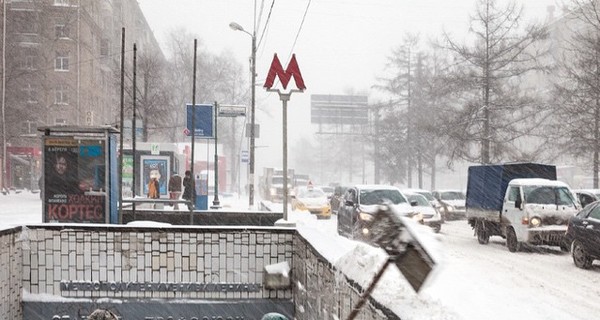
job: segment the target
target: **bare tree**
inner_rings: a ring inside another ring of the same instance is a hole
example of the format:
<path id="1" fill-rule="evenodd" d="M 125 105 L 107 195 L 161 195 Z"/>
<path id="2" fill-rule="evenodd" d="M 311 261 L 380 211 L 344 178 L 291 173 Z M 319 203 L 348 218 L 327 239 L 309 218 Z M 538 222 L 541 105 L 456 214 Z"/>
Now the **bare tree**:
<path id="1" fill-rule="evenodd" d="M 540 106 L 530 91 L 523 89 L 523 76 L 530 72 L 542 69 L 537 60 L 546 52 L 539 44 L 547 37 L 546 29 L 532 24 L 521 29 L 524 9 L 513 2 L 501 7 L 496 0 L 477 0 L 475 14 L 471 19 L 470 34 L 474 36 L 473 42 L 469 44 L 459 44 L 446 33 L 445 38 L 449 50 L 454 53 L 456 64 L 454 80 L 463 88 L 462 101 L 450 115 L 444 128 L 448 134 L 448 145 L 452 146 L 451 159 L 458 158 L 481 163 L 489 163 L 501 160 L 507 157 L 513 158 L 522 155 L 517 147 L 517 140 L 521 139 L 538 127 Z"/>
<path id="2" fill-rule="evenodd" d="M 558 63 L 558 73 L 554 84 L 553 97 L 555 113 L 551 124 L 552 130 L 548 130 L 560 151 L 581 159 L 592 166 L 594 188 L 599 188 L 600 146 L 600 6 L 597 1 L 589 0 L 572 0 L 569 13 L 557 28 L 568 30 L 566 38 L 562 39 Z"/>

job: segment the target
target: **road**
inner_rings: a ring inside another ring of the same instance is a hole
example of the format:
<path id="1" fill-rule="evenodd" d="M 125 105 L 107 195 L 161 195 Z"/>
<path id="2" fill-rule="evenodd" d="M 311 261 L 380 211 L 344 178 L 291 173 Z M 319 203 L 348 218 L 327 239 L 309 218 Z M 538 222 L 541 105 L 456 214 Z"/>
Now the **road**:
<path id="1" fill-rule="evenodd" d="M 443 258 L 424 288 L 417 295 L 402 277 L 396 268 L 389 268 L 373 293 L 376 299 L 393 310 L 404 319 L 552 319 L 596 319 L 600 313 L 600 264 L 596 261 L 591 270 L 583 270 L 575 267 L 569 254 L 561 252 L 558 247 L 531 247 L 521 252 L 511 253 L 506 248 L 504 239 L 491 236 L 489 245 L 480 245 L 465 220 L 445 222 L 439 234 L 432 234 L 424 227 L 421 231 L 430 235 L 438 241 Z M 363 286 L 367 286 L 378 267 L 386 258 L 382 250 L 337 235 L 335 214 L 330 220 L 318 220 L 307 213 L 290 210 L 290 217 L 298 219 L 297 226 L 302 235 L 311 239 L 311 243 L 340 270 Z M 0 226 L 41 223 L 41 202 L 38 194 L 25 193 L 0 196 Z"/>

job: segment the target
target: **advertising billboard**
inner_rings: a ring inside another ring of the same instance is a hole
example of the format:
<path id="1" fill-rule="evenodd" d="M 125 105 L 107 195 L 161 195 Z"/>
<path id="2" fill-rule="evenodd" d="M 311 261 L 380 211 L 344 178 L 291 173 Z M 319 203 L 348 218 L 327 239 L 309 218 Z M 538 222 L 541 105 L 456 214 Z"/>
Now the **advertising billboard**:
<path id="1" fill-rule="evenodd" d="M 44 222 L 71 222 L 108 223 L 108 218 L 106 212 L 106 162 L 105 141 L 101 139 L 80 140 L 73 137 L 44 137 L 44 181 L 43 185 L 44 203 Z"/>
<path id="2" fill-rule="evenodd" d="M 141 167 L 140 170 L 141 182 L 142 184 L 140 190 L 143 190 L 143 195 L 147 195 L 149 190 L 148 185 L 150 181 L 151 177 L 156 177 L 159 182 L 159 193 L 161 197 L 168 197 L 167 182 L 170 177 L 170 171 L 171 165 L 169 156 L 150 155 L 140 156 Z"/>

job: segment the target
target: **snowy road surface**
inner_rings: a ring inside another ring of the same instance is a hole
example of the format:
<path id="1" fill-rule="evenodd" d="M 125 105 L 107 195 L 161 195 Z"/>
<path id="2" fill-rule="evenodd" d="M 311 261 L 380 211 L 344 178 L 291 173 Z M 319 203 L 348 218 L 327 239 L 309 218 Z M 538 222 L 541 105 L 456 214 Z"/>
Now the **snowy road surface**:
<path id="1" fill-rule="evenodd" d="M 600 264 L 596 261 L 591 270 L 582 270 L 575 267 L 570 256 L 553 247 L 533 247 L 526 251 L 511 253 L 506 249 L 504 240 L 498 237 L 491 237 L 489 245 L 479 245 L 466 221 L 460 220 L 444 223 L 440 234 L 434 235 L 444 256 L 444 260 L 419 294 L 415 293 L 395 267 L 388 268 L 373 295 L 381 302 L 393 310 L 404 319 L 528 319 L 594 319 L 600 315 Z M 296 220 L 297 226 L 304 237 L 310 238 L 313 245 L 339 269 L 365 287 L 369 284 L 372 277 L 386 258 L 382 250 L 338 236 L 336 230 L 336 216 L 329 220 L 318 220 L 306 212 L 290 211 L 290 219 Z M 24 192 L 20 194 L 0 195 L 0 228 L 7 226 L 41 222 L 41 202 L 38 195 Z"/>

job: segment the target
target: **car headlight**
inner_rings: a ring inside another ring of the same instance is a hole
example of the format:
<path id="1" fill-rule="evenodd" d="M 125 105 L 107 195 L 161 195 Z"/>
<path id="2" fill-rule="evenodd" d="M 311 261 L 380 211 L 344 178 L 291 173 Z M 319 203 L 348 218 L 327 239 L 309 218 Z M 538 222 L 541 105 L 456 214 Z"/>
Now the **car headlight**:
<path id="1" fill-rule="evenodd" d="M 276 195 L 276 189 L 274 188 L 270 188 L 270 190 L 269 190 L 271 195 Z"/>
<path id="2" fill-rule="evenodd" d="M 371 221 L 373 220 L 373 216 L 367 213 L 362 212 L 358 214 L 359 219 L 363 221 Z"/>
<path id="3" fill-rule="evenodd" d="M 423 220 L 423 216 L 422 213 L 417 212 L 412 215 L 412 219 L 415 221 L 419 222 Z"/>
<path id="4" fill-rule="evenodd" d="M 531 226 L 536 227 L 540 226 L 542 221 L 541 220 L 539 217 L 534 217 L 530 219 L 530 222 Z"/>
<path id="5" fill-rule="evenodd" d="M 446 208 L 447 211 L 450 212 L 454 211 L 454 207 L 450 205 L 447 205 Z"/>

